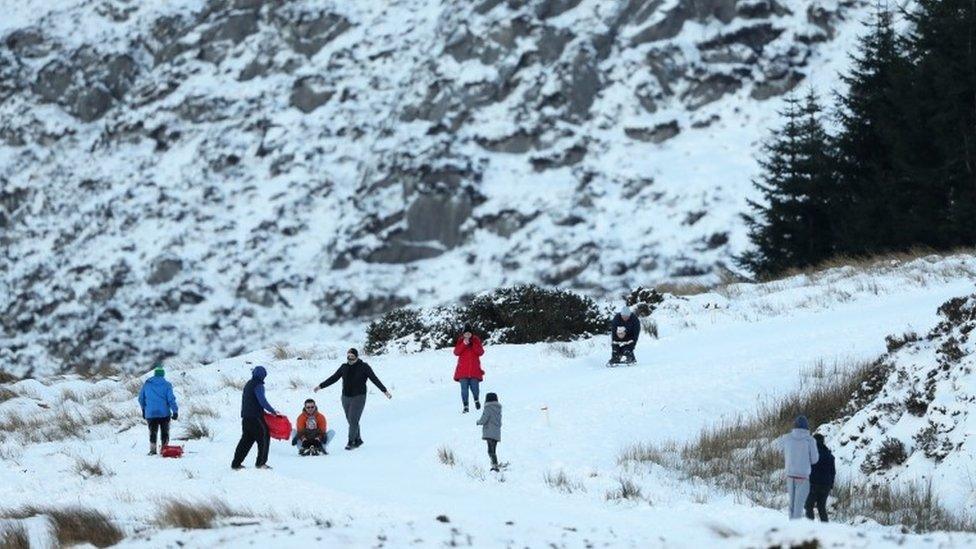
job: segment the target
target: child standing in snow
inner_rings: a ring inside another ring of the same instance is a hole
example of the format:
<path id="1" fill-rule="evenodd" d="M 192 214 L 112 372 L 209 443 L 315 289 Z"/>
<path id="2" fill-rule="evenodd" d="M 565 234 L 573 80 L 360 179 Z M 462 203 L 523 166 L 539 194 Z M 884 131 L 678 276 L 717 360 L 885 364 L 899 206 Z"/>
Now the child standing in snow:
<path id="1" fill-rule="evenodd" d="M 150 444 L 149 455 L 157 455 L 157 432 L 161 437 L 162 446 L 168 445 L 170 434 L 170 421 L 178 420 L 178 407 L 172 386 L 165 378 L 165 372 L 161 363 L 157 363 L 154 367 L 153 376 L 146 381 L 139 393 L 138 400 L 142 413 L 148 424 Z"/>
<path id="2" fill-rule="evenodd" d="M 812 466 L 819 461 L 819 453 L 815 439 L 810 435 L 808 418 L 800 414 L 795 420 L 793 431 L 777 439 L 777 443 L 784 452 L 789 500 L 789 513 L 790 519 L 802 519 L 805 511 L 804 507 L 810 491 L 810 477 Z"/>
<path id="3" fill-rule="evenodd" d="M 502 412 L 502 408 L 495 393 L 487 393 L 486 399 L 482 415 L 476 424 L 483 427 L 483 438 L 487 443 L 488 454 L 492 463 L 491 471 L 499 471 L 499 464 L 496 452 L 497 445 L 501 438 Z"/>

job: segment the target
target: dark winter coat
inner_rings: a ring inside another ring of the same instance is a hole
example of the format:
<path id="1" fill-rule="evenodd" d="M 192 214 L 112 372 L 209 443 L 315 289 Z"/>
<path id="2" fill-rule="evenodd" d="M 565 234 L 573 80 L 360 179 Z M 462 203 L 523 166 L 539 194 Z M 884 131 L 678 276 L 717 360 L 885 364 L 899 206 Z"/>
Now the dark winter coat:
<path id="1" fill-rule="evenodd" d="M 248 419 L 263 419 L 265 411 L 272 414 L 277 414 L 277 411 L 266 401 L 265 392 L 264 381 L 266 377 L 266 371 L 263 367 L 259 366 L 252 371 L 252 379 L 245 384 L 242 394 L 241 417 Z"/>
<path id="2" fill-rule="evenodd" d="M 623 339 L 630 340 L 636 343 L 639 338 L 640 332 L 640 323 L 636 314 L 631 314 L 627 320 L 625 321 L 619 313 L 613 317 L 611 324 L 611 335 L 615 338 L 617 327 L 622 326 L 626 329 L 626 337 Z"/>
<path id="3" fill-rule="evenodd" d="M 828 448 L 824 445 L 817 444 L 817 448 L 819 455 L 818 461 L 812 465 L 809 479 L 811 484 L 826 485 L 833 486 L 836 474 L 834 457 Z"/>
<path id="4" fill-rule="evenodd" d="M 481 418 L 477 421 L 477 425 L 483 426 L 483 439 L 501 441 L 502 411 L 501 403 L 495 402 L 485 402 Z"/>
<path id="5" fill-rule="evenodd" d="M 387 389 L 378 378 L 370 366 L 358 358 L 354 364 L 344 363 L 338 368 L 334 374 L 320 384 L 318 387 L 323 389 L 342 379 L 342 395 L 348 397 L 353 397 L 367 394 L 366 381 L 370 380 L 381 392 L 386 393 Z"/>
<path id="6" fill-rule="evenodd" d="M 160 376 L 156 376 L 147 380 L 140 391 L 138 398 L 144 419 L 156 419 L 169 418 L 174 414 L 178 414 L 178 407 L 172 386 L 167 380 Z"/>
<path id="7" fill-rule="evenodd" d="M 454 353 L 458 358 L 456 369 L 454 375 L 454 381 L 459 381 L 462 379 L 476 379 L 479 381 L 483 381 L 484 372 L 480 363 L 480 357 L 484 354 L 484 350 L 481 340 L 473 334 L 469 344 L 465 344 L 463 336 L 459 337 L 454 348 Z"/>

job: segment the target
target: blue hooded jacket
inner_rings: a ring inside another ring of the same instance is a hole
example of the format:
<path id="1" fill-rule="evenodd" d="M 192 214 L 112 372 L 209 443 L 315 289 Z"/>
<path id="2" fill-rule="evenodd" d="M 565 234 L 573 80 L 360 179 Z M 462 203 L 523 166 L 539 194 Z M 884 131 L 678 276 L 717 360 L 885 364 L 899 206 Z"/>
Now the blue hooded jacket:
<path id="1" fill-rule="evenodd" d="M 266 369 L 262 366 L 258 366 L 252 370 L 252 379 L 247 382 L 242 392 L 241 418 L 250 419 L 263 419 L 264 411 L 273 414 L 277 414 L 277 412 L 267 401 L 265 395 L 264 381 L 267 375 Z"/>
<path id="2" fill-rule="evenodd" d="M 178 407 L 172 386 L 163 376 L 154 376 L 147 380 L 140 391 L 138 398 L 144 419 L 156 419 L 169 418 L 174 414 L 178 413 Z"/>

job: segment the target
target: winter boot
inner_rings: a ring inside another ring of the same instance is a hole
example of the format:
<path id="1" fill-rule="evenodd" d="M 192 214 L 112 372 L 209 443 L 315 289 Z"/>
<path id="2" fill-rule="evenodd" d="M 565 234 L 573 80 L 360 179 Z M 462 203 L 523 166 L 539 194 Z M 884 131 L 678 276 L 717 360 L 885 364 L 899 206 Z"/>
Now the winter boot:
<path id="1" fill-rule="evenodd" d="M 149 456 L 157 455 L 157 448 L 156 444 L 150 444 L 150 449 L 148 453 Z"/>
<path id="2" fill-rule="evenodd" d="M 479 400 L 475 400 L 475 406 L 476 410 L 480 410 L 481 408 L 481 404 Z"/>
<path id="3" fill-rule="evenodd" d="M 304 447 L 299 450 L 299 455 L 302 456 L 308 456 L 310 453 L 311 448 L 304 448 Z"/>
<path id="4" fill-rule="evenodd" d="M 469 413 L 469 408 L 466 404 L 463 408 L 462 413 L 467 414 L 465 413 Z"/>

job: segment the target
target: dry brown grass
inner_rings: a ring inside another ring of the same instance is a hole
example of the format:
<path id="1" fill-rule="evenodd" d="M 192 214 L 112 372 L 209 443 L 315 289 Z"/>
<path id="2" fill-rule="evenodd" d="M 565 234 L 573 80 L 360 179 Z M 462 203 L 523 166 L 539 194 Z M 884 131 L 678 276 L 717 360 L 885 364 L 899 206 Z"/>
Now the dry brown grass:
<path id="1" fill-rule="evenodd" d="M 114 472 L 104 465 L 100 459 L 96 458 L 77 457 L 74 469 L 76 473 L 86 479 L 98 477 L 109 477 L 114 476 Z"/>
<path id="2" fill-rule="evenodd" d="M 586 492 L 585 487 L 582 482 L 572 479 L 562 470 L 554 473 L 550 472 L 546 472 L 543 478 L 545 483 L 551 488 L 560 492 L 568 494 L 579 492 Z"/>
<path id="3" fill-rule="evenodd" d="M 199 418 L 219 418 L 219 413 L 212 407 L 199 404 L 192 404 L 188 409 L 188 417 L 192 419 Z"/>
<path id="4" fill-rule="evenodd" d="M 638 500 L 643 499 L 642 489 L 631 480 L 623 477 L 617 479 L 618 486 L 606 493 L 605 499 L 609 501 L 632 500 Z"/>
<path id="5" fill-rule="evenodd" d="M 443 464 L 447 466 L 451 467 L 455 466 L 456 462 L 456 456 L 450 448 L 446 447 L 440 447 L 437 452 L 438 460 Z"/>
<path id="6" fill-rule="evenodd" d="M 246 380 L 240 379 L 234 379 L 230 377 L 225 374 L 221 377 L 220 382 L 221 387 L 234 389 L 239 391 L 243 389 L 246 383 Z"/>
<path id="7" fill-rule="evenodd" d="M 18 396 L 16 392 L 6 387 L 0 387 L 0 403 L 16 398 Z"/>
<path id="8" fill-rule="evenodd" d="M 206 502 L 192 502 L 174 499 L 166 502 L 157 518 L 157 523 L 164 527 L 171 527 L 189 529 L 208 529 L 213 527 L 216 520 L 236 516 L 242 516 L 242 514 L 234 511 L 224 502 L 216 499 Z"/>
<path id="9" fill-rule="evenodd" d="M 286 343 L 282 342 L 278 342 L 273 345 L 271 349 L 271 354 L 275 360 L 285 360 L 293 358 L 297 356 L 294 350 Z"/>
<path id="10" fill-rule="evenodd" d="M 19 380 L 20 378 L 4 370 L 0 369 L 0 384 L 4 384 L 13 383 Z"/>
<path id="11" fill-rule="evenodd" d="M 778 279 L 787 278 L 800 275 L 815 277 L 824 271 L 840 268 L 848 267 L 857 272 L 868 272 L 903 264 L 919 259 L 933 256 L 939 258 L 943 258 L 958 255 L 976 255 L 976 248 L 962 248 L 946 251 L 938 251 L 925 247 L 916 247 L 906 251 L 894 252 L 868 256 L 839 256 L 832 258 L 813 266 L 801 269 L 793 269 L 774 277 Z"/>
<path id="12" fill-rule="evenodd" d="M 49 518 L 54 530 L 55 536 L 61 546 L 89 544 L 99 547 L 107 547 L 119 543 L 124 537 L 122 530 L 111 521 L 105 514 L 89 508 L 77 507 L 51 508 L 28 506 L 0 513 L 4 518 L 13 519 L 23 519 L 35 516 L 45 516 Z"/>
<path id="13" fill-rule="evenodd" d="M 200 419 L 192 419 L 185 424 L 182 434 L 175 439 L 178 440 L 183 441 L 205 439 L 203 438 L 212 439 L 213 435 L 209 426 L 209 425 Z"/>
<path id="14" fill-rule="evenodd" d="M 99 425 L 133 423 L 133 419 L 129 413 L 118 412 L 105 405 L 99 404 L 87 415 L 78 414 L 76 410 L 60 407 L 32 414 L 10 412 L 0 418 L 0 433 L 7 437 L 16 436 L 23 441 L 38 443 L 64 440 L 81 436 L 91 427 Z"/>
<path id="15" fill-rule="evenodd" d="M 26 530 L 23 525 L 18 522 L 12 522 L 4 524 L 0 524 L 0 549 L 30 549 L 29 537 Z"/>
<path id="16" fill-rule="evenodd" d="M 710 292 L 716 286 L 693 282 L 668 281 L 656 284 L 652 287 L 660 293 L 665 293 L 677 296 L 688 296 L 697 295 Z"/>

